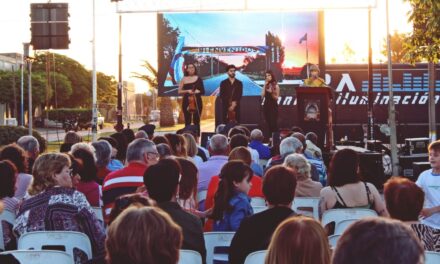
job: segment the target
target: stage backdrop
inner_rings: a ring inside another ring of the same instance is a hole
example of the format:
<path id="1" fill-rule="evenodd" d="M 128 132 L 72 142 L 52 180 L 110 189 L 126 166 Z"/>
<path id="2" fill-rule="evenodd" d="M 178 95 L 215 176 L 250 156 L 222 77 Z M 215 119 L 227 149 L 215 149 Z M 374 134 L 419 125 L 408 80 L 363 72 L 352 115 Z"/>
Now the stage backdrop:
<path id="1" fill-rule="evenodd" d="M 317 64 L 323 60 L 324 53 L 319 41 L 321 14 L 317 12 L 277 13 L 241 13 L 237 12 L 229 13 L 164 13 L 158 15 L 158 65 L 159 96 L 176 96 L 178 84 L 183 76 L 183 68 L 186 63 L 195 63 L 198 69 L 198 74 L 203 80 L 207 96 L 217 95 L 220 82 L 227 78 L 225 67 L 229 64 L 235 64 L 238 69 L 236 77 L 244 83 L 243 96 L 256 96 L 261 94 L 261 88 L 264 83 L 264 72 L 270 68 L 275 74 L 282 87 L 289 89 L 298 84 L 306 75 L 306 48 L 308 52 L 308 62 Z"/>

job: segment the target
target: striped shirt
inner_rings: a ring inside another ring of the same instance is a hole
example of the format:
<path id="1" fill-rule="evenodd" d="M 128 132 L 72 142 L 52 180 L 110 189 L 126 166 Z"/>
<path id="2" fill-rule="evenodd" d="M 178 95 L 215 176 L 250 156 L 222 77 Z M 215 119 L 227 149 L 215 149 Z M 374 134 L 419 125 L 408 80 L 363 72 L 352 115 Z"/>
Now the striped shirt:
<path id="1" fill-rule="evenodd" d="M 103 199 L 105 215 L 104 215 L 106 222 L 107 220 L 116 199 L 117 198 L 122 195 L 134 193 L 136 192 L 137 188 L 144 185 L 143 181 L 143 177 L 144 173 L 147 168 L 147 165 L 137 162 L 131 162 L 125 167 L 121 169 L 108 174 L 104 180 L 103 185 Z"/>

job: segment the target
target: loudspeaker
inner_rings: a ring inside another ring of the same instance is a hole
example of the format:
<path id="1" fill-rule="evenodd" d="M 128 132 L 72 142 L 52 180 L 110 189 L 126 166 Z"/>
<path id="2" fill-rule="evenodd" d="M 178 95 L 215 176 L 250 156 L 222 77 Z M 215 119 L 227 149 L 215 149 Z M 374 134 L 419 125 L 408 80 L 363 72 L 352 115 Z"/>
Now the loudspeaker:
<path id="1" fill-rule="evenodd" d="M 382 153 L 376 152 L 366 152 L 364 153 L 359 153 L 359 164 L 362 180 L 374 184 L 377 189 L 379 190 L 383 189 L 383 185 L 386 180 L 384 172 L 383 164 L 382 159 Z"/>
<path id="2" fill-rule="evenodd" d="M 56 49 L 68 49 L 69 43 L 70 43 L 68 31 L 69 31 L 68 18 L 69 17 L 68 10 L 68 3 L 49 3 L 47 4 L 31 4 L 31 43 L 35 50 Z"/>
<path id="3" fill-rule="evenodd" d="M 428 161 L 428 154 L 416 154 L 418 155 L 403 156 L 399 156 L 399 164 L 401 168 L 401 172 L 402 176 L 409 177 L 410 179 L 414 180 L 413 163 L 418 162 L 424 162 Z"/>

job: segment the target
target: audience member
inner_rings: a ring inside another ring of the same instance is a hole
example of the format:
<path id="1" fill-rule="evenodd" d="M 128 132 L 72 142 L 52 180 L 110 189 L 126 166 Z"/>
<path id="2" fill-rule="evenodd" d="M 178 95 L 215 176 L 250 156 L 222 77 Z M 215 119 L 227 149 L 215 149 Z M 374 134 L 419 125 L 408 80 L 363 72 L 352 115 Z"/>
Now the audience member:
<path id="1" fill-rule="evenodd" d="M 3 210 L 7 210 L 15 214 L 17 213 L 19 207 L 20 201 L 16 198 L 14 196 L 15 187 L 17 170 L 15 165 L 11 161 L 7 160 L 2 160 L 0 163 L 0 201 L 3 206 Z M 3 237 L 0 237 L 0 239 L 3 239 L 4 245 L 6 250 L 12 250 L 16 249 L 16 241 L 15 237 L 12 232 L 12 226 L 8 223 L 4 221 L 0 221 L 0 228 L 2 228 Z"/>
<path id="2" fill-rule="evenodd" d="M 147 167 L 157 163 L 159 155 L 153 142 L 145 139 L 136 139 L 128 146 L 127 153 L 127 166 L 120 170 L 108 174 L 103 183 L 103 200 L 105 212 L 105 218 L 107 219 L 109 213 L 114 204 L 116 198 L 122 195 L 136 192 L 138 187 L 142 186 L 144 173 Z"/>
<path id="3" fill-rule="evenodd" d="M 184 135 L 185 134 L 189 134 L 193 136 L 195 140 L 197 147 L 197 156 L 199 156 L 202 160 L 204 163 L 209 158 L 209 154 L 208 150 L 199 144 L 200 140 L 200 132 L 198 127 L 194 125 L 190 125 L 178 131 L 175 133 Z"/>
<path id="4" fill-rule="evenodd" d="M 297 197 L 319 197 L 322 186 L 321 182 L 312 181 L 311 176 L 311 166 L 307 159 L 302 155 L 295 153 L 296 154 L 291 154 L 286 157 L 283 165 L 292 169 L 293 170 L 297 180 L 297 187 L 295 193 Z"/>
<path id="5" fill-rule="evenodd" d="M 188 153 L 188 158 L 192 161 L 198 166 L 204 162 L 202 158 L 201 157 L 197 155 L 199 150 L 196 142 L 193 136 L 190 134 L 185 133 L 185 134 L 182 135 L 185 137 L 186 147 Z"/>
<path id="6" fill-rule="evenodd" d="M 249 147 L 256 150 L 259 154 L 259 158 L 267 160 L 271 158 L 271 152 L 269 147 L 263 144 L 264 136 L 261 130 L 257 129 L 253 129 L 250 135 L 250 137 L 251 143 L 250 141 Z"/>
<path id="7" fill-rule="evenodd" d="M 158 208 L 154 207 L 140 207 L 142 208 L 131 207 L 122 212 L 108 228 L 108 235 L 105 243 L 107 252 L 106 259 L 108 264 L 143 264 L 148 263 L 173 264 L 177 264 L 179 259 L 179 250 L 182 243 L 182 235 L 181 228 L 173 222 L 169 215 Z"/>
<path id="8" fill-rule="evenodd" d="M 315 170 L 311 172 L 313 173 L 311 174 L 316 174 L 316 172 L 320 175 L 313 175 L 312 178 L 315 179 L 318 177 L 320 182 L 325 186 L 326 182 L 327 174 L 325 165 L 323 161 L 318 159 L 313 158 L 311 153 L 307 153 L 306 150 L 307 147 L 306 140 L 303 134 L 297 132 L 292 134 L 292 137 L 299 139 L 301 142 L 303 147 L 300 149 L 298 153 L 300 153 L 304 155 L 304 156 L 309 162 L 311 164 L 315 167 Z"/>
<path id="9" fill-rule="evenodd" d="M 109 221 L 108 225 L 111 225 L 114 220 L 126 209 L 130 207 L 141 208 L 141 207 L 150 206 L 156 206 L 156 202 L 153 200 L 139 193 L 133 193 L 135 194 L 130 194 L 119 196 L 115 201 L 115 206 L 113 207 L 109 216 Z"/>
<path id="10" fill-rule="evenodd" d="M 0 154 L 0 160 L 8 160 L 12 162 L 15 166 L 18 172 L 15 188 L 15 193 L 14 197 L 20 200 L 24 198 L 27 194 L 27 190 L 31 184 L 33 179 L 32 175 L 26 173 L 28 164 L 26 160 L 26 155 L 24 150 L 16 144 L 9 144 L 1 149 Z"/>
<path id="11" fill-rule="evenodd" d="M 302 148 L 302 144 L 297 138 L 291 137 L 287 137 L 281 141 L 279 148 L 280 150 L 280 155 L 272 157 L 268 162 L 266 166 L 266 170 L 267 170 L 272 166 L 276 165 L 280 165 L 284 163 L 284 159 L 289 155 L 295 153 L 301 153 Z"/>
<path id="12" fill-rule="evenodd" d="M 94 157 L 92 153 L 88 150 L 84 148 L 72 150 L 72 155 L 76 158 L 80 159 L 83 165 L 83 169 L 79 171 L 80 178 L 81 178 L 80 182 L 76 185 L 76 189 L 85 195 L 87 199 L 91 206 L 97 207 L 101 206 L 101 191 L 101 186 L 96 182 L 97 178 L 97 174 L 98 170 L 96 166 Z"/>
<path id="13" fill-rule="evenodd" d="M 116 158 L 118 150 L 118 143 L 114 138 L 110 137 L 102 137 L 98 139 L 98 141 L 102 141 L 100 140 L 107 141 L 111 146 L 111 159 L 108 165 L 107 164 L 107 169 L 111 171 L 112 172 L 123 168 L 124 166 L 122 162 L 117 159 Z"/>
<path id="14" fill-rule="evenodd" d="M 96 161 L 97 173 L 97 181 L 100 185 L 101 184 L 105 178 L 111 171 L 108 167 L 109 163 L 111 162 L 112 152 L 112 148 L 109 142 L 104 140 L 100 140 L 95 142 L 91 143 L 95 150 Z"/>
<path id="15" fill-rule="evenodd" d="M 149 139 L 148 135 L 145 131 L 141 130 L 140 130 L 136 132 L 135 135 L 135 139 L 141 138 L 145 139 Z"/>
<path id="16" fill-rule="evenodd" d="M 77 143 L 82 142 L 82 138 L 80 135 L 73 131 L 67 131 L 65 135 L 63 144 L 60 147 L 60 151 L 61 153 L 65 153 L 70 152 L 71 148 L 71 146 Z"/>
<path id="17" fill-rule="evenodd" d="M 416 182 L 417 185 L 422 188 L 425 194 L 425 198 L 424 207 L 421 213 L 423 218 L 422 223 L 431 227 L 438 229 L 440 229 L 440 176 L 440 155 L 440 139 L 431 143 L 428 148 L 429 154 L 429 161 L 432 168 L 421 173 Z"/>
<path id="18" fill-rule="evenodd" d="M 159 136 L 155 136 L 152 140 L 156 145 L 161 144 L 165 144 L 169 146 L 170 146 L 170 142 L 168 140 L 165 136 L 163 136 L 157 135 Z"/>
<path id="19" fill-rule="evenodd" d="M 198 189 L 198 193 L 202 191 L 206 191 L 208 187 L 210 181 L 213 176 L 219 175 L 220 171 L 224 164 L 226 164 L 228 160 L 229 149 L 228 142 L 227 138 L 223 135 L 218 134 L 213 136 L 212 135 L 209 145 L 210 158 L 205 162 L 198 166 L 199 172 Z M 201 211 L 204 211 L 204 202 L 199 207 Z"/>
<path id="20" fill-rule="evenodd" d="M 387 209 L 391 217 L 401 221 L 410 226 L 411 228 L 416 234 L 420 240 L 426 251 L 435 251 L 440 252 L 440 230 L 430 227 L 419 222 L 419 215 L 423 208 L 425 194 L 422 189 L 413 182 L 403 177 L 395 177 L 387 181 L 384 186 L 384 196 Z"/>
<path id="21" fill-rule="evenodd" d="M 122 134 L 124 134 L 127 140 L 127 144 L 129 144 L 135 139 L 135 135 L 133 130 L 129 128 L 126 128 L 121 131 Z"/>
<path id="22" fill-rule="evenodd" d="M 168 133 L 164 135 L 167 139 L 169 143 L 169 145 L 171 149 L 172 155 L 176 156 L 177 157 L 185 157 L 186 159 L 187 155 L 184 140 L 182 140 L 180 135 L 169 133 Z"/>
<path id="23" fill-rule="evenodd" d="M 263 170 L 261 166 L 259 164 L 259 157 L 258 152 L 254 149 L 253 149 L 248 146 L 249 142 L 247 137 L 245 135 L 239 134 L 235 134 L 230 140 L 230 150 L 234 150 L 233 149 L 241 146 L 247 148 L 251 154 L 252 160 L 252 162 L 250 166 L 254 173 L 262 178 L 263 174 Z"/>
<path id="24" fill-rule="evenodd" d="M 143 126 L 138 129 L 138 131 L 143 131 L 148 135 L 148 139 L 151 140 L 154 138 L 154 134 L 156 126 L 152 124 L 147 124 Z"/>
<path id="25" fill-rule="evenodd" d="M 76 189 L 79 183 L 80 183 L 81 177 L 79 173 L 83 170 L 83 163 L 81 159 L 77 158 L 76 158 L 71 154 L 67 154 L 69 157 L 71 164 L 71 168 L 70 166 L 71 171 L 72 187 Z"/>
<path id="26" fill-rule="evenodd" d="M 321 149 L 317 146 L 318 142 L 318 136 L 313 132 L 309 132 L 305 135 L 306 141 L 306 149 L 308 152 L 306 153 L 310 153 L 313 158 L 322 160 L 323 158 Z"/>
<path id="27" fill-rule="evenodd" d="M 18 139 L 17 141 L 17 145 L 18 145 L 22 148 L 23 148 L 26 154 L 27 162 L 27 169 L 26 173 L 31 174 L 32 174 L 32 170 L 33 164 L 36 158 L 39 156 L 40 152 L 40 145 L 38 141 L 35 137 L 28 135 L 27 136 L 23 136 Z"/>
<path id="28" fill-rule="evenodd" d="M 125 163 L 127 151 L 128 143 L 126 136 L 122 133 L 121 132 L 117 132 L 110 135 L 110 137 L 114 139 L 117 143 L 117 148 L 116 159 L 122 162 L 123 163 Z"/>
<path id="29" fill-rule="evenodd" d="M 274 233 L 267 252 L 265 264 L 304 264 L 309 263 L 330 264 L 331 254 L 327 236 L 321 224 L 312 218 L 301 216 L 287 218 L 278 226 Z"/>
<path id="30" fill-rule="evenodd" d="M 197 194 L 198 174 L 198 170 L 195 164 L 191 161 L 185 158 L 177 157 L 176 160 L 179 164 L 181 169 L 181 175 L 179 183 L 179 190 L 178 194 L 177 201 L 181 207 L 188 211 L 193 211 L 198 209 L 197 200 Z"/>
<path id="31" fill-rule="evenodd" d="M 279 165 L 273 167 L 266 172 L 263 183 L 263 192 L 266 198 L 268 209 L 244 219 L 235 234 L 229 250 L 229 260 L 230 264 L 239 264 L 243 263 L 247 256 L 254 251 L 265 250 L 268 246 L 273 233 L 279 224 L 288 217 L 296 215 L 291 208 L 292 202 L 295 195 L 296 181 L 294 173 L 291 169 Z"/>
<path id="32" fill-rule="evenodd" d="M 350 149 L 344 149 L 336 152 L 333 157 L 330 163 L 330 167 L 328 179 L 328 186 L 323 188 L 320 194 L 321 200 L 321 211 L 323 212 L 328 209 L 347 208 L 366 208 L 375 210 L 380 216 L 388 216 L 385 206 L 377 189 L 373 184 L 361 181 L 360 177 L 358 173 L 359 169 L 359 159 L 357 153 Z"/>
<path id="33" fill-rule="evenodd" d="M 28 232 L 39 231 L 52 231 L 56 230 L 67 231 L 74 231 L 85 233 L 90 240 L 93 252 L 93 259 L 97 261 L 103 259 L 104 255 L 104 246 L 105 232 L 101 222 L 97 219 L 86 198 L 83 194 L 72 188 L 70 164 L 70 158 L 65 154 L 52 153 L 39 156 L 35 162 L 33 169 L 33 173 L 34 179 L 29 192 L 32 197 L 24 201 L 21 206 L 14 225 L 14 231 L 18 238 L 22 235 Z M 86 254 L 80 254 L 74 257 L 78 263 L 78 257 L 83 264 L 87 259 Z"/>
<path id="34" fill-rule="evenodd" d="M 338 241 L 336 249 L 333 255 L 332 264 L 369 264 L 374 263 L 381 264 L 424 263 L 424 251 L 422 246 L 414 233 L 409 228 L 399 221 L 376 217 L 377 218 L 368 218 L 362 219 L 352 224 L 342 235 Z"/>
<path id="35" fill-rule="evenodd" d="M 163 159 L 156 164 L 151 166 L 145 171 L 144 178 L 145 185 L 150 197 L 155 200 L 160 208 L 169 214 L 174 221 L 182 228 L 183 236 L 183 240 L 182 249 L 187 249 L 196 251 L 200 253 L 204 261 L 206 257 L 206 250 L 201 222 L 199 218 L 183 210 L 176 200 L 176 196 L 178 193 L 179 186 L 180 168 L 179 163 L 173 159 Z"/>
<path id="36" fill-rule="evenodd" d="M 237 147 L 230 152 L 229 156 L 228 161 L 239 160 L 243 162 L 250 167 L 251 162 L 252 162 L 250 153 L 246 147 Z M 214 203 L 214 195 L 218 188 L 220 177 L 217 175 L 212 177 L 210 183 L 209 181 L 208 190 L 205 203 L 205 209 L 211 209 Z M 262 178 L 254 176 L 251 180 L 251 187 L 248 194 L 251 197 L 259 197 L 264 198 L 262 191 Z"/>
<path id="37" fill-rule="evenodd" d="M 170 146 L 164 143 L 159 143 L 161 144 L 157 144 L 156 147 L 159 155 L 159 159 L 163 159 L 172 156 Z"/>
<path id="38" fill-rule="evenodd" d="M 214 200 L 214 204 L 211 217 L 214 221 L 213 231 L 236 231 L 239 227 L 242 220 L 247 217 L 253 214 L 253 210 L 250 204 L 250 199 L 248 195 L 251 186 L 250 182 L 252 178 L 252 171 L 248 165 L 241 161 L 237 161 L 230 161 L 223 166 L 220 173 L 220 181 Z"/>

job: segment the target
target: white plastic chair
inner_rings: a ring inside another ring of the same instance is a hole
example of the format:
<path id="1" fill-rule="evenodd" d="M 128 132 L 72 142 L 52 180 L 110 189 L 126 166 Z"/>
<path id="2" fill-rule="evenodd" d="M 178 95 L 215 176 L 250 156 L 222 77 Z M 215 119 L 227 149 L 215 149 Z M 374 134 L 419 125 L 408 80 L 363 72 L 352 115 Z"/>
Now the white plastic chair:
<path id="1" fill-rule="evenodd" d="M 100 220 L 100 221 L 104 222 L 103 212 L 101 207 L 91 207 L 95 214 L 98 220 Z"/>
<path id="2" fill-rule="evenodd" d="M 7 251 L 0 253 L 0 254 L 5 255 L 10 254 L 14 256 L 20 263 L 29 264 L 45 264 L 49 263 L 64 264 L 74 264 L 74 260 L 70 255 L 66 253 L 61 251 L 49 250 L 16 250 L 12 251 Z"/>
<path id="3" fill-rule="evenodd" d="M 197 199 L 199 203 L 205 200 L 206 200 L 207 194 L 207 190 L 203 190 L 203 191 L 198 192 L 197 197 Z"/>
<path id="4" fill-rule="evenodd" d="M 207 254 L 206 255 L 206 263 L 209 264 L 213 264 L 213 260 L 228 261 L 228 255 L 224 254 L 214 254 L 214 249 L 217 247 L 229 247 L 234 235 L 235 235 L 235 232 L 205 232 L 204 235 L 206 250 Z"/>
<path id="5" fill-rule="evenodd" d="M 318 197 L 295 197 L 293 202 L 292 204 L 292 208 L 296 213 L 301 214 L 306 216 L 310 216 L 319 221 L 319 208 L 320 198 Z M 311 208 L 312 212 L 301 210 L 303 208 Z"/>
<path id="6" fill-rule="evenodd" d="M 341 236 L 340 234 L 335 234 L 337 235 L 332 235 L 328 237 L 330 247 L 334 249 L 336 248 L 337 242 Z"/>
<path id="7" fill-rule="evenodd" d="M 18 249 L 28 250 L 29 249 L 42 250 L 44 246 L 65 246 L 65 252 L 74 258 L 74 248 L 80 249 L 87 255 L 88 259 L 92 259 L 92 252 L 91 243 L 88 237 L 84 234 L 79 232 L 67 231 L 38 231 L 34 232 L 31 232 L 21 235 L 18 241 Z"/>
<path id="8" fill-rule="evenodd" d="M 335 225 L 335 230 L 334 234 L 341 234 L 352 224 L 357 221 L 359 220 L 357 219 L 346 219 L 348 220 L 343 220 L 339 222 Z"/>
<path id="9" fill-rule="evenodd" d="M 253 210 L 254 215 L 255 214 L 259 213 L 268 209 L 268 207 L 266 206 L 252 206 Z"/>
<path id="10" fill-rule="evenodd" d="M 440 253 L 438 252 L 429 251 L 425 251 L 425 264 L 439 264 L 440 262 Z"/>
<path id="11" fill-rule="evenodd" d="M 192 250 L 185 250 L 181 249 L 179 253 L 179 259 L 178 264 L 202 264 L 202 258 L 200 254 L 200 253 L 197 252 Z"/>
<path id="12" fill-rule="evenodd" d="M 4 240 L 3 237 L 3 233 L 2 222 L 4 222 L 14 225 L 15 219 L 16 218 L 14 213 L 10 211 L 6 210 L 4 210 L 0 215 L 0 250 L 5 250 Z M 11 234 L 12 236 L 12 233 Z"/>
<path id="13" fill-rule="evenodd" d="M 335 226 L 337 226 L 339 222 L 350 219 L 351 220 L 356 219 L 358 220 L 362 218 L 369 217 L 378 217 L 377 213 L 373 210 L 360 208 L 347 208 L 345 209 L 331 209 L 324 212 L 322 218 L 321 222 L 324 227 L 330 223 L 335 221 Z"/>
<path id="14" fill-rule="evenodd" d="M 250 202 L 251 206 L 266 206 L 266 202 L 264 198 L 258 197 L 252 197 Z"/>
<path id="15" fill-rule="evenodd" d="M 260 250 L 262 251 L 258 251 L 250 253 L 246 258 L 244 264 L 263 264 L 265 263 L 265 259 L 267 252 L 267 250 Z"/>

